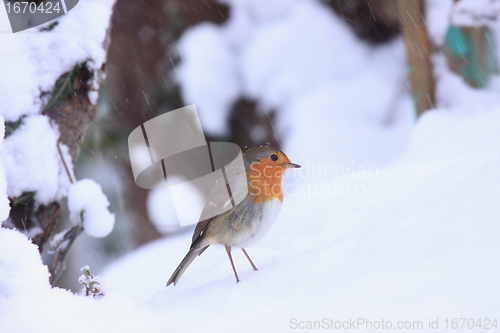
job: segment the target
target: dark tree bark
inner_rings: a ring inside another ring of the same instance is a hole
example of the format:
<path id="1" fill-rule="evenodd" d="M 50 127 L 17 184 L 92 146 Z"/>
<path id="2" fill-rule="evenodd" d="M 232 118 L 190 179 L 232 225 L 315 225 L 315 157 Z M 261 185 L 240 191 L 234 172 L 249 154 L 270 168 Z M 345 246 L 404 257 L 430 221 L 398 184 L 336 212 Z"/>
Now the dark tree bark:
<path id="1" fill-rule="evenodd" d="M 389 41 L 400 33 L 399 21 L 396 14 L 397 10 L 397 0 L 323 0 L 324 3 L 331 8 L 351 27 L 358 37 L 370 43 L 377 44 Z"/>
<path id="2" fill-rule="evenodd" d="M 236 143 L 242 148 L 246 147 L 250 148 L 255 146 L 268 144 L 279 149 L 281 146 L 281 138 L 274 124 L 277 122 L 277 113 L 273 110 L 267 110 L 259 109 L 258 102 L 244 98 L 240 98 L 233 106 L 229 120 L 231 135 L 228 141 Z M 255 133 L 257 130 L 257 136 Z"/>

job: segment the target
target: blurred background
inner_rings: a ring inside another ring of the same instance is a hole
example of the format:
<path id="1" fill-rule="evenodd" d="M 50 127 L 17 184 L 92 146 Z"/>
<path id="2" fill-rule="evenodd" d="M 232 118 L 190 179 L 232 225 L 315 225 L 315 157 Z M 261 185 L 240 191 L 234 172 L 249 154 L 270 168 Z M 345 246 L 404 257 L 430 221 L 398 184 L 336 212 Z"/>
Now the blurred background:
<path id="1" fill-rule="evenodd" d="M 64 275 L 58 282 L 59 286 L 76 290 L 82 289 L 77 281 L 80 267 L 88 264 L 97 274 L 110 262 L 153 240 L 181 232 L 191 232 L 190 228 L 179 228 L 167 189 L 161 192 L 145 190 L 135 185 L 129 161 L 127 139 L 132 130 L 151 118 L 189 104 L 196 104 L 207 141 L 225 141 L 237 143 L 243 149 L 266 143 L 280 148 L 294 161 L 308 168 L 324 165 L 341 167 L 372 166 L 380 168 L 397 159 L 408 145 L 413 123 L 426 111 L 444 106 L 452 107 L 457 100 L 448 97 L 463 90 L 498 91 L 498 27 L 499 1 L 435 0 L 329 0 L 272 0 L 151 0 L 147 1 L 117 0 L 112 17 L 105 84 L 101 90 L 96 119 L 92 123 L 78 161 L 76 178 L 93 178 L 101 184 L 111 203 L 110 210 L 116 214 L 115 230 L 103 240 L 82 234 L 73 245 Z M 467 101 L 472 109 L 482 102 L 478 99 Z"/>

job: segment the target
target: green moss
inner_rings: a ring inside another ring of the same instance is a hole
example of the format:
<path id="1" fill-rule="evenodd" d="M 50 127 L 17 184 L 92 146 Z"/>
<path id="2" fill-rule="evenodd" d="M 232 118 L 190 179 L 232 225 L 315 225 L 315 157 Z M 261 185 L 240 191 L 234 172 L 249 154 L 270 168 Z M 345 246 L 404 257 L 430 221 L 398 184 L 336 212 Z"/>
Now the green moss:
<path id="1" fill-rule="evenodd" d="M 55 105 L 58 102 L 62 100 L 74 92 L 74 81 L 77 76 L 82 72 L 85 66 L 85 62 L 84 64 L 77 65 L 70 71 L 60 76 L 55 85 L 51 98 L 44 109 L 48 109 Z"/>
<path id="2" fill-rule="evenodd" d="M 31 191 L 30 192 L 26 192 L 22 194 L 22 195 L 18 197 L 13 199 L 13 205 L 27 205 L 31 207 L 34 203 L 34 197 L 36 193 Z"/>
<path id="3" fill-rule="evenodd" d="M 5 122 L 5 137 L 7 137 L 11 135 L 20 125 L 22 122 L 23 118 L 20 118 L 20 119 L 14 122 Z"/>

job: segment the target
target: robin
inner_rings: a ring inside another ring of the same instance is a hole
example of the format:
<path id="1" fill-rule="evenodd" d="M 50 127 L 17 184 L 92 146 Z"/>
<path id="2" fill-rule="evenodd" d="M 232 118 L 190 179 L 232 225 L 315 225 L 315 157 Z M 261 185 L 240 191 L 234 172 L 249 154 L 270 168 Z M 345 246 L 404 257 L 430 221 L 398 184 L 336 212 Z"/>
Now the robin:
<path id="1" fill-rule="evenodd" d="M 281 184 L 284 171 L 289 168 L 300 168 L 298 164 L 291 163 L 289 159 L 281 150 L 268 146 L 251 148 L 243 156 L 246 173 L 248 194 L 239 204 L 219 215 L 204 220 L 198 223 L 195 228 L 190 249 L 168 281 L 167 286 L 172 283 L 176 285 L 183 273 L 195 258 L 200 255 L 211 245 L 220 244 L 224 245 L 228 256 L 237 282 L 240 282 L 231 254 L 231 247 L 240 247 L 254 270 L 258 270 L 244 248 L 260 240 L 268 231 L 274 222 L 282 206 L 283 196 Z M 208 208 L 211 202 L 211 194 L 208 204 L 204 211 Z"/>

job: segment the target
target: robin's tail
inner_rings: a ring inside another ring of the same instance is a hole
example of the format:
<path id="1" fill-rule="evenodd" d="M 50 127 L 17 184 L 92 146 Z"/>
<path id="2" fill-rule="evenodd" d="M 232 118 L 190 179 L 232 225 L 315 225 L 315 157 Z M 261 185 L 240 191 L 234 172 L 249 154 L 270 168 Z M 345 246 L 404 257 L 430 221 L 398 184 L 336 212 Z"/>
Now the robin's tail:
<path id="1" fill-rule="evenodd" d="M 209 245 L 204 246 L 206 247 L 197 247 L 195 246 L 191 248 L 171 276 L 166 285 L 167 286 L 168 286 L 172 283 L 174 283 L 174 287 L 175 286 L 181 277 L 184 272 L 196 257 L 196 256 L 200 255 L 207 249 Z"/>

